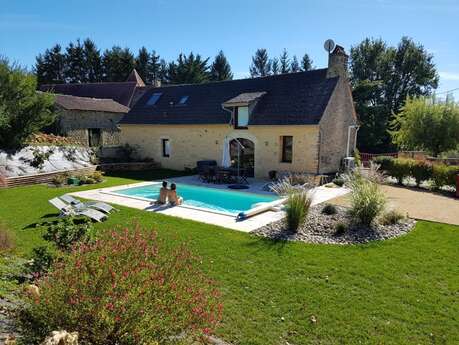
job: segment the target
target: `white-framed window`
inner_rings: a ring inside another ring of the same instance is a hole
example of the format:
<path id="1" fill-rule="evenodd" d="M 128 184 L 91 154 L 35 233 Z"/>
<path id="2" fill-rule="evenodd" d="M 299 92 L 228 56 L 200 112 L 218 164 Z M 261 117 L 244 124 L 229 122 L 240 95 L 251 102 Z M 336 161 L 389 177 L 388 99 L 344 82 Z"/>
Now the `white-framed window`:
<path id="1" fill-rule="evenodd" d="M 170 157 L 170 140 L 167 138 L 163 138 L 162 140 L 161 138 L 162 156 L 163 157 L 167 158 Z"/>
<path id="2" fill-rule="evenodd" d="M 241 106 L 236 108 L 236 127 L 239 128 L 245 128 L 248 126 L 249 118 L 249 111 L 247 106 Z"/>

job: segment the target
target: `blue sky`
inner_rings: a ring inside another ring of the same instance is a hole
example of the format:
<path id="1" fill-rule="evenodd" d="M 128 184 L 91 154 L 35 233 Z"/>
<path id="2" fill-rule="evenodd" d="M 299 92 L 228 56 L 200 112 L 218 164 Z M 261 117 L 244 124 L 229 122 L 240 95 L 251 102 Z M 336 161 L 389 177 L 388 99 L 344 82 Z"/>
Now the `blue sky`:
<path id="1" fill-rule="evenodd" d="M 243 1 L 201 0 L 186 1 L 146 0 L 127 1 L 109 0 L 66 0 L 52 1 L 0 0 L 0 54 L 31 68 L 37 54 L 56 43 L 63 45 L 78 38 L 91 37 L 102 50 L 115 44 L 128 47 L 135 51 L 143 45 L 150 49 L 154 49 L 166 60 L 176 58 L 179 53 L 192 51 L 212 58 L 221 49 L 225 51 L 236 77 L 247 76 L 251 57 L 256 49 L 262 47 L 267 49 L 271 56 L 279 55 L 284 48 L 300 57 L 306 52 L 313 58 L 315 67 L 326 66 L 326 55 L 322 43 L 330 37 L 347 49 L 369 36 L 382 38 L 391 44 L 396 44 L 402 36 L 406 35 L 423 44 L 434 56 L 441 78 L 440 91 L 459 88 L 459 0 L 347 0 L 297 1 L 293 0 L 273 1 L 247 0 Z"/>

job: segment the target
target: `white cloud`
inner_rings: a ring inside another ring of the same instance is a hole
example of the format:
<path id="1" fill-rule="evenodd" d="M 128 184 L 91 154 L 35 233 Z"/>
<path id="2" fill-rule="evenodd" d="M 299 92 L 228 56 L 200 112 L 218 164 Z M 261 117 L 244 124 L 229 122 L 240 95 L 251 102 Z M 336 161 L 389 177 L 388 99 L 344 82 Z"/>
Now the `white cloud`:
<path id="1" fill-rule="evenodd" d="M 453 72 L 441 71 L 440 73 L 439 71 L 440 78 L 446 80 L 459 81 L 459 73 Z"/>

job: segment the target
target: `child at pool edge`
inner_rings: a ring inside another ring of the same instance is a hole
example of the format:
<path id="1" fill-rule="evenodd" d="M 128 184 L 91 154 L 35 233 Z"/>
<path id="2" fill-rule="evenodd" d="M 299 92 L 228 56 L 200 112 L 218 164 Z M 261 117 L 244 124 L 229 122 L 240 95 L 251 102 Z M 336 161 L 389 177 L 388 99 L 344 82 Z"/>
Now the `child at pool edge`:
<path id="1" fill-rule="evenodd" d="M 166 204 L 167 202 L 168 195 L 169 191 L 167 188 L 167 181 L 163 181 L 162 183 L 162 187 L 159 194 L 158 200 L 155 201 L 155 204 Z"/>
<path id="2" fill-rule="evenodd" d="M 172 206 L 181 205 L 183 201 L 183 198 L 178 196 L 176 190 L 176 184 L 174 183 L 172 183 L 168 194 L 168 198 L 169 202 Z"/>

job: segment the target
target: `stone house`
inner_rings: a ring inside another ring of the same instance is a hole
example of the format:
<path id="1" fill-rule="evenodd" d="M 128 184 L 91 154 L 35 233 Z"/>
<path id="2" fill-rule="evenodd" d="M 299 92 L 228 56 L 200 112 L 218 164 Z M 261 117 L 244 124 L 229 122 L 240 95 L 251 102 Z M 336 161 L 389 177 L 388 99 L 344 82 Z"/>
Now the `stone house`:
<path id="1" fill-rule="evenodd" d="M 60 134 L 71 138 L 80 145 L 93 147 L 110 146 L 116 146 L 120 144 L 120 131 L 118 127 L 118 123 L 129 110 L 129 108 L 111 99 L 101 99 L 57 94 L 55 97 L 55 102 L 58 109 L 58 130 Z"/>
<path id="2" fill-rule="evenodd" d="M 328 68 L 256 78 L 188 85 L 175 85 L 163 87 L 151 86 L 138 86 L 133 97 L 136 101 L 120 122 L 122 142 L 137 146 L 140 154 L 159 162 L 163 167 L 175 169 L 194 168 L 197 161 L 211 159 L 222 165 L 234 164 L 239 154 L 241 164 L 249 175 L 261 178 L 267 177 L 270 170 L 323 174 L 336 172 L 340 167 L 343 158 L 352 154 L 355 147 L 358 124 L 347 74 L 348 57 L 341 46 L 337 46 L 329 56 Z"/>
<path id="3" fill-rule="evenodd" d="M 133 100 L 134 94 L 137 87 L 145 86 L 143 81 L 134 69 L 127 80 L 123 82 L 84 83 L 68 84 L 49 84 L 40 86 L 40 91 L 47 92 L 51 92 L 56 94 L 56 103 L 59 115 L 58 120 L 58 131 L 62 135 L 74 138 L 80 144 L 86 146 L 116 146 L 120 144 L 120 132 L 118 124 L 124 114 L 128 112 Z"/>

